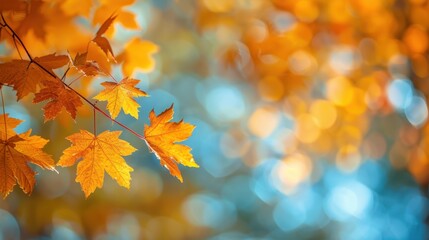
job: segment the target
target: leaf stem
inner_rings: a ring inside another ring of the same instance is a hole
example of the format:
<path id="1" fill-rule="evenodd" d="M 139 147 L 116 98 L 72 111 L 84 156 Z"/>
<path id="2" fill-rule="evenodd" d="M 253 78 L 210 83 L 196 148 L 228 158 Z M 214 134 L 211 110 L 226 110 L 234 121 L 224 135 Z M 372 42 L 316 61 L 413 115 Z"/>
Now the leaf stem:
<path id="1" fill-rule="evenodd" d="M 83 74 L 80 75 L 72 80 L 68 85 L 70 86 L 71 85 L 76 81 L 83 77 L 85 75 Z"/>
<path id="2" fill-rule="evenodd" d="M 67 68 L 67 70 L 66 70 L 61 78 L 61 81 L 65 81 L 64 80 L 67 74 L 70 69 L 70 63 L 69 66 Z"/>
<path id="3" fill-rule="evenodd" d="M 5 104 L 2 88 L 2 86 L 0 86 L 0 92 L 2 104 L 3 116 L 4 120 L 5 134 L 5 140 L 7 140 L 8 139 L 7 134 L 7 122 L 5 108 Z"/>
<path id="4" fill-rule="evenodd" d="M 96 112 L 94 107 L 93 109 L 93 133 L 95 137 L 97 137 L 97 133 L 96 118 Z M 94 105 L 97 104 L 98 101 L 97 100 L 94 104 Z"/>
<path id="5" fill-rule="evenodd" d="M 12 37 L 17 39 L 22 47 L 23 47 L 27 55 L 32 62 L 32 58 L 28 50 L 20 38 L 12 28 L 8 24 L 5 19 L 3 15 L 3 13 L 0 14 L 5 27 L 7 27 L 12 33 Z"/>
<path id="6" fill-rule="evenodd" d="M 23 59 L 20 51 L 16 42 L 15 37 L 13 37 L 13 41 L 16 49 L 21 60 L 22 59 Z"/>
<path id="7" fill-rule="evenodd" d="M 94 111 L 97 111 L 107 118 L 121 127 L 127 131 L 134 135 L 140 139 L 145 140 L 144 136 L 138 133 L 117 120 L 114 119 L 108 114 L 98 107 L 88 99 L 81 94 L 73 88 L 62 81 L 61 80 L 56 74 L 48 70 L 36 61 L 34 61 L 28 50 L 25 45 L 21 39 L 16 33 L 8 24 L 5 19 L 3 15 L 3 13 L 0 13 L 1 18 L 3 22 L 3 26 L 8 28 L 12 33 L 12 36 L 16 38 L 25 51 L 30 61 L 31 62 L 35 64 L 41 69 L 48 74 L 54 78 L 60 81 L 64 86 L 65 87 L 73 92 L 77 95 L 94 109 Z"/>

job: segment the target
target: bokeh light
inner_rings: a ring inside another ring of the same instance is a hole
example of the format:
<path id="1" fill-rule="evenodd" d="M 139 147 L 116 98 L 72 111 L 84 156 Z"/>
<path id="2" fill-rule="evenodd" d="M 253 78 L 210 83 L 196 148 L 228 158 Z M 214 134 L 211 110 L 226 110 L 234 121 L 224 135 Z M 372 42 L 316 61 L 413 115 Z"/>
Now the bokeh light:
<path id="1" fill-rule="evenodd" d="M 428 239 L 429 139 L 428 115 L 429 77 L 429 2 L 425 0 L 296 1 L 276 0 L 209 0 L 179 1 L 165 0 L 131 1 L 122 9 L 135 18 L 141 29 L 131 30 L 117 22 L 110 37 L 115 54 L 130 39 L 141 36 L 159 46 L 154 72 L 137 72 L 134 77 L 142 80 L 138 86 L 149 93 L 150 97 L 137 100 L 141 107 L 138 122 L 127 116 L 119 116 L 120 121 L 142 133 L 152 107 L 157 113 L 174 104 L 176 121 L 184 120 L 196 126 L 193 134 L 185 143 L 191 147 L 199 169 L 181 169 L 184 179 L 183 185 L 172 178 L 140 140 L 124 133 L 124 137 L 140 150 L 126 161 L 134 168 L 130 190 L 118 187 L 110 178 L 105 178 L 103 187 L 86 200 L 75 180 L 73 169 L 58 169 L 59 174 L 38 171 L 36 188 L 29 198 L 16 190 L 5 200 L 0 201 L 0 239 L 330 239 L 398 239 Z M 64 138 L 80 128 L 92 129 L 91 108 L 83 108 L 75 123 L 67 116 L 59 116 L 57 121 L 43 123 L 40 117 L 42 104 L 32 105 L 29 97 L 17 103 L 15 93 L 4 86 L 5 109 L 11 116 L 25 120 L 16 130 L 21 133 L 31 128 L 33 132 L 50 139 L 47 150 L 57 160 L 68 143 Z M 25 38 L 36 53 L 73 43 L 73 38 L 54 38 L 50 33 L 45 40 L 38 39 L 31 30 Z M 72 15 L 65 18 L 73 20 L 85 32 L 95 32 L 97 28 L 91 24 L 95 9 L 104 1 L 93 1 L 89 17 Z M 99 79 L 82 83 L 80 87 L 89 86 L 86 93 L 93 94 L 100 90 Z M 99 119 L 99 129 L 121 129 L 109 122 Z M 2 42 L 0 53 L 9 54 L 14 47 Z M 50 7 L 75 1 L 48 1 Z M 123 77 L 118 64 L 113 69 L 114 77 Z M 49 28 L 51 32 L 62 29 L 56 25 Z"/>

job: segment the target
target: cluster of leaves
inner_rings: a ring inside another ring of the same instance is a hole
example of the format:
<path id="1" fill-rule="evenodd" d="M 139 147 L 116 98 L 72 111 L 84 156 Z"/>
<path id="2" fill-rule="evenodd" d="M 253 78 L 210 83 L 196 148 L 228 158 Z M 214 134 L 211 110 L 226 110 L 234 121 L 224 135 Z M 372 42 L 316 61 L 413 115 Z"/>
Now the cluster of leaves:
<path id="1" fill-rule="evenodd" d="M 144 141 L 152 152 L 160 159 L 162 165 L 173 175 L 183 182 L 178 163 L 190 167 L 198 167 L 194 160 L 189 147 L 177 143 L 185 140 L 191 136 L 194 126 L 184 122 L 171 122 L 174 113 L 173 105 L 157 116 L 153 109 L 149 115 L 150 125 L 145 126 L 144 133 L 139 134 L 116 119 L 121 111 L 137 119 L 140 105 L 134 98 L 149 96 L 136 86 L 140 81 L 131 77 L 133 71 L 142 64 L 147 65 L 151 54 L 157 51 L 156 45 L 135 38 L 128 43 L 135 49 L 143 46 L 148 51 L 148 56 L 142 57 L 128 49 L 123 52 L 116 58 L 106 34 L 115 20 L 132 27 L 137 23 L 131 24 L 129 19 L 133 19 L 129 12 L 120 11 L 100 23 L 100 18 L 108 12 L 112 15 L 111 5 L 107 2 L 101 5 L 95 12 L 94 23 L 101 25 L 93 38 L 84 43 L 84 51 L 78 52 L 73 56 L 50 54 L 35 58 L 30 54 L 31 48 L 24 44 L 25 38 L 21 38 L 21 34 L 25 35 L 30 30 L 41 37 L 45 36 L 44 23 L 40 22 L 47 17 L 41 13 L 46 6 L 45 2 L 34 0 L 30 1 L 0 1 L 1 16 L 0 27 L 2 39 L 15 48 L 20 58 L 0 63 L 0 87 L 11 87 L 16 93 L 17 101 L 33 95 L 33 103 L 47 102 L 43 108 L 45 122 L 53 120 L 63 111 L 68 112 L 72 119 L 75 119 L 84 101 L 94 109 L 94 132 L 83 130 L 66 138 L 72 143 L 63 153 L 57 165 L 67 167 L 77 164 L 77 174 L 76 181 L 80 183 L 86 197 L 102 186 L 105 171 L 122 186 L 129 188 L 132 168 L 128 165 L 123 157 L 130 155 L 137 150 L 127 142 L 119 138 L 122 131 L 105 131 L 97 134 L 96 121 L 96 112 L 100 113 L 132 134 Z M 1 126 L 0 133 L 2 143 L 0 162 L 0 192 L 4 199 L 13 189 L 17 182 L 25 193 L 31 193 L 35 184 L 34 172 L 27 164 L 32 163 L 46 169 L 55 171 L 55 163 L 51 156 L 41 150 L 49 140 L 31 134 L 31 130 L 18 135 L 13 129 L 22 121 L 11 117 L 5 112 L 3 95 L 2 93 L 3 113 L 0 117 Z M 100 84 L 105 88 L 91 100 L 71 85 L 79 79 L 96 77 L 113 79 Z M 118 82 L 111 74 L 111 65 L 122 61 L 123 72 L 128 75 Z M 65 3 L 67 11 L 81 9 L 69 7 L 81 1 L 68 1 L 55 5 L 58 10 L 63 9 Z M 97 101 L 107 101 L 107 113 L 97 106 Z M 117 1 L 113 7 L 119 8 L 133 1 Z M 18 21 L 14 20 L 20 12 L 25 17 Z M 64 73 L 60 76 L 56 73 L 61 71 Z M 23 49 L 25 56 L 21 54 Z"/>

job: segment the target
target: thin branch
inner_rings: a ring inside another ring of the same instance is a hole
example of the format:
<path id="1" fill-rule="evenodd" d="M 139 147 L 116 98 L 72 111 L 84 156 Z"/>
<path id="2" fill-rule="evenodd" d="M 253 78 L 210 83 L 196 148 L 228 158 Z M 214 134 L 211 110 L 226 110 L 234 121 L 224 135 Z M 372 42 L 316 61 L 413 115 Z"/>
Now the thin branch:
<path id="1" fill-rule="evenodd" d="M 28 50 L 25 46 L 21 39 L 20 38 L 16 33 L 11 27 L 12 26 L 9 26 L 5 19 L 2 12 L 1 14 L 0 14 L 0 15 L 5 27 L 7 27 L 12 33 L 12 37 L 17 39 L 22 47 L 23 47 L 26 53 L 30 60 L 31 61 L 33 61 L 33 59 L 30 54 Z"/>
<path id="2" fill-rule="evenodd" d="M 17 50 L 18 54 L 20 58 L 20 59 L 24 59 L 23 58 L 19 49 L 18 44 L 17 46 L 17 41 L 14 35 L 10 32 L 6 26 L 7 25 L 1 24 L 0 25 L 0 30 L 4 29 L 5 28 L 7 29 L 5 30 L 4 30 L 12 39 L 14 45 L 16 50 Z"/>
<path id="3" fill-rule="evenodd" d="M 110 73 L 108 74 L 114 81 L 115 82 L 117 83 L 119 81 L 117 81 L 115 77 L 114 79 L 114 76 Z"/>
<path id="4" fill-rule="evenodd" d="M 15 36 L 18 41 L 25 51 L 27 55 L 31 62 L 35 64 L 41 69 L 48 74 L 56 79 L 58 79 L 63 85 L 65 87 L 70 90 L 76 94 L 84 101 L 88 104 L 95 110 L 102 114 L 104 116 L 134 135 L 139 138 L 143 140 L 145 140 L 144 136 L 136 132 L 122 123 L 114 119 L 108 114 L 98 107 L 88 99 L 78 92 L 75 89 L 68 85 L 64 82 L 54 73 L 48 70 L 43 66 L 36 61 L 34 61 L 25 45 L 18 35 L 16 33 L 7 23 L 4 18 L 3 14 L 1 12 L 0 16 L 4 23 L 4 26 L 8 28 L 12 33 L 12 36 Z"/>

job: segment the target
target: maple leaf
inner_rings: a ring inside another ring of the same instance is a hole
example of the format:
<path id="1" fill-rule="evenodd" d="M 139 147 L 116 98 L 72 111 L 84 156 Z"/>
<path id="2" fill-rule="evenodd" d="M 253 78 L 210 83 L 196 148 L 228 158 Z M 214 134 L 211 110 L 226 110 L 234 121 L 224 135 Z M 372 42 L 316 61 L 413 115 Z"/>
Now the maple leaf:
<path id="1" fill-rule="evenodd" d="M 115 61 L 113 51 L 111 46 L 109 42 L 106 38 L 102 36 L 105 32 L 110 26 L 116 17 L 117 16 L 111 16 L 102 24 L 97 32 L 95 37 L 90 41 L 88 45 L 87 52 L 80 54 L 78 53 L 73 61 L 73 65 L 77 70 L 82 72 L 86 76 L 94 76 L 102 72 L 107 74 L 110 73 L 111 67 L 109 63 L 110 59 L 111 60 Z"/>
<path id="2" fill-rule="evenodd" d="M 191 148 L 185 145 L 177 144 L 174 143 L 183 141 L 190 137 L 195 126 L 184 122 L 182 120 L 178 122 L 169 122 L 173 117 L 174 111 L 172 106 L 157 116 L 153 109 L 150 113 L 149 117 L 150 121 L 150 125 L 145 125 L 144 130 L 145 141 L 146 141 L 149 148 L 160 160 L 161 164 L 169 170 L 170 174 L 178 178 L 183 183 L 183 178 L 177 164 L 178 163 L 188 167 L 199 167 L 195 161 L 191 153 Z"/>
<path id="3" fill-rule="evenodd" d="M 76 118 L 77 108 L 83 105 L 79 96 L 69 89 L 65 88 L 65 86 L 59 81 L 55 81 L 53 82 L 47 82 L 45 87 L 39 92 L 35 94 L 35 98 L 33 99 L 33 103 L 38 103 L 47 100 L 52 100 L 43 107 L 44 112 L 45 122 L 53 119 L 60 113 L 63 108 L 69 113 L 74 120 Z"/>
<path id="4" fill-rule="evenodd" d="M 0 192 L 4 199 L 12 191 L 17 182 L 25 194 L 29 194 L 32 192 L 35 182 L 35 173 L 28 165 L 28 163 L 32 163 L 46 169 L 55 171 L 54 162 L 51 156 L 42 151 L 42 149 L 48 141 L 38 136 L 31 136 L 31 129 L 22 134 L 17 134 L 13 129 L 23 121 L 14 118 L 10 118 L 7 113 L 0 115 L 0 157 Z"/>
<path id="5" fill-rule="evenodd" d="M 98 67 L 103 73 L 108 74 L 111 72 L 111 63 L 110 65 L 109 60 L 106 56 L 105 52 L 99 47 L 97 43 L 96 43 L 92 41 L 88 43 L 88 49 L 86 57 L 86 62 L 93 62 L 97 63 Z"/>
<path id="6" fill-rule="evenodd" d="M 149 41 L 145 41 L 138 38 L 135 38 L 129 42 L 126 46 L 124 51 L 118 56 L 117 61 L 123 61 L 122 70 L 124 75 L 128 76 L 132 76 L 135 70 L 140 70 L 143 72 L 149 72 L 153 70 L 155 66 L 155 62 L 152 55 L 158 52 L 158 46 L 153 43 Z"/>
<path id="7" fill-rule="evenodd" d="M 136 149 L 127 142 L 118 138 L 122 131 L 105 131 L 95 136 L 91 133 L 85 130 L 79 130 L 81 131 L 66 138 L 73 144 L 65 150 L 57 165 L 67 167 L 74 165 L 78 160 L 83 159 L 78 164 L 76 182 L 79 182 L 86 197 L 93 193 L 97 187 L 101 188 L 103 185 L 105 170 L 119 185 L 129 189 L 130 185 L 130 172 L 134 170 L 127 164 L 122 156 L 127 156 L 132 154 Z"/>
<path id="8" fill-rule="evenodd" d="M 110 16 L 100 27 L 96 34 L 95 38 L 92 41 L 96 43 L 103 51 L 106 55 L 107 59 L 110 60 L 110 59 L 114 60 L 114 56 L 112 48 L 107 38 L 103 37 L 102 35 L 106 32 L 113 22 L 115 20 L 116 16 Z"/>
<path id="9" fill-rule="evenodd" d="M 63 55 L 57 56 L 55 54 L 51 54 L 41 57 L 35 57 L 33 61 L 23 60 L 13 60 L 10 62 L 0 64 L 0 72 L 2 73 L 0 76 L 0 82 L 1 84 L 13 86 L 13 88 L 17 93 L 17 99 L 19 100 L 31 93 L 35 93 L 43 81 L 53 80 L 53 77 L 36 64 L 39 64 L 48 71 L 53 74 L 53 69 L 59 68 L 67 64 L 69 61 L 68 57 Z"/>
<path id="10" fill-rule="evenodd" d="M 120 112 L 121 108 L 122 108 L 125 114 L 129 114 L 138 120 L 138 108 L 141 106 L 132 98 L 137 97 L 141 97 L 148 96 L 145 92 L 135 87 L 140 81 L 135 79 L 126 78 L 118 83 L 114 82 L 104 82 L 100 84 L 106 88 L 93 98 L 100 101 L 107 101 L 107 108 L 112 118 L 116 118 Z"/>

